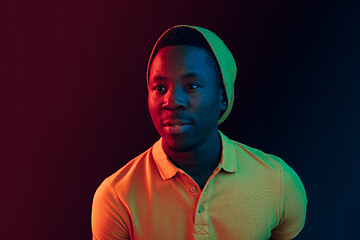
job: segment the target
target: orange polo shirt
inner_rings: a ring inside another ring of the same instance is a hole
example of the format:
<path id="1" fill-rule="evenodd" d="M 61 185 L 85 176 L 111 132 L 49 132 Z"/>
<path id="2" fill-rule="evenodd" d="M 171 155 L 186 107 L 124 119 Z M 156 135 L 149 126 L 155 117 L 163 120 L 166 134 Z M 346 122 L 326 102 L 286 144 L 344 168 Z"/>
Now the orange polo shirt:
<path id="1" fill-rule="evenodd" d="M 229 139 L 219 131 L 222 144 L 222 156 L 219 164 L 201 191 L 195 181 L 186 173 L 171 163 L 162 148 L 161 139 L 145 152 L 132 160 L 114 174 L 104 180 L 95 193 L 92 211 L 92 224 L 93 238 L 98 240 L 109 239 L 159 240 L 192 239 L 200 240 L 211 239 L 229 240 L 233 239 L 250 240 L 263 240 L 271 238 L 288 240 L 293 238 L 300 232 L 304 225 L 306 213 L 307 201 L 305 190 L 299 177 L 284 161 L 277 157 Z"/>

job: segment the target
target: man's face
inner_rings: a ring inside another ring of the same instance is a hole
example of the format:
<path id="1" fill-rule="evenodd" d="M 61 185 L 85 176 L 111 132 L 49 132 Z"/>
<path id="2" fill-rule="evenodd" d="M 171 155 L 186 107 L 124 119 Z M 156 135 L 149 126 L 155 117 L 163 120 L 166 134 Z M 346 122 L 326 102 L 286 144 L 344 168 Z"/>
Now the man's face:
<path id="1" fill-rule="evenodd" d="M 223 97 L 223 91 L 217 82 L 216 71 L 210 62 L 208 52 L 203 49 L 191 46 L 179 45 L 177 46 L 171 46 L 161 49 L 154 58 L 150 69 L 148 87 L 148 104 L 149 110 L 154 126 L 169 148 L 179 152 L 190 151 L 205 142 L 210 136 L 214 136 L 214 131 L 217 131 L 217 124 L 220 116 L 220 112 L 225 110 L 226 104 L 222 103 Z"/>

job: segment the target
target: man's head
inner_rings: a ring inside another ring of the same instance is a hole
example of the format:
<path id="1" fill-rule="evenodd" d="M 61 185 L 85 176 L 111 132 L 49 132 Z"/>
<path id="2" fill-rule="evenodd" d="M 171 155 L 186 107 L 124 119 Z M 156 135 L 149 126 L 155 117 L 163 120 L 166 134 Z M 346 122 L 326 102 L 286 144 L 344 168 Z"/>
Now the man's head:
<path id="1" fill-rule="evenodd" d="M 208 31 L 207 35 L 192 27 L 188 26 L 176 26 L 165 32 L 159 39 L 154 48 L 149 61 L 147 74 L 148 84 L 148 98 L 149 110 L 155 127 L 170 148 L 180 151 L 190 150 L 200 144 L 216 131 L 218 126 L 227 116 L 231 109 L 233 100 L 233 84 L 235 77 L 229 79 L 229 75 L 223 74 L 224 70 L 231 70 L 236 72 L 236 67 L 232 57 L 232 63 L 222 67 L 220 58 L 224 56 L 224 48 L 230 53 L 220 39 L 216 35 L 205 29 L 199 28 L 204 31 Z M 211 41 L 219 45 L 222 52 L 217 56 L 214 47 L 219 51 L 219 46 L 212 46 Z M 209 40 L 209 36 L 218 38 Z M 227 85 L 231 79 L 231 87 Z"/>
<path id="2" fill-rule="evenodd" d="M 223 84 L 222 80 L 221 71 L 218 63 L 211 48 L 206 40 L 202 34 L 196 30 L 192 28 L 186 27 L 175 27 L 168 30 L 165 34 L 161 36 L 159 40 L 156 44 L 153 51 L 152 55 L 149 61 L 150 67 L 153 60 L 156 55 L 160 50 L 169 46 L 176 46 L 181 45 L 192 46 L 200 48 L 206 50 L 208 56 L 207 60 L 212 69 L 216 70 L 217 83 L 219 87 L 223 88 Z"/>

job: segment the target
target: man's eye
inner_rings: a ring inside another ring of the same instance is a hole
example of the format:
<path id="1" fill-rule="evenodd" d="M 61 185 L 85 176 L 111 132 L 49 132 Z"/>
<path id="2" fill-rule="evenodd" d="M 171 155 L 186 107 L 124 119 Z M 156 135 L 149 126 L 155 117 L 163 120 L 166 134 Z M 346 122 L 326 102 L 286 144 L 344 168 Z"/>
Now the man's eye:
<path id="1" fill-rule="evenodd" d="M 198 88 L 199 86 L 195 84 L 191 84 L 187 85 L 185 89 L 188 90 L 193 90 Z"/>
<path id="2" fill-rule="evenodd" d="M 158 85 L 154 87 L 153 90 L 160 92 L 161 92 L 166 90 L 165 86 Z"/>

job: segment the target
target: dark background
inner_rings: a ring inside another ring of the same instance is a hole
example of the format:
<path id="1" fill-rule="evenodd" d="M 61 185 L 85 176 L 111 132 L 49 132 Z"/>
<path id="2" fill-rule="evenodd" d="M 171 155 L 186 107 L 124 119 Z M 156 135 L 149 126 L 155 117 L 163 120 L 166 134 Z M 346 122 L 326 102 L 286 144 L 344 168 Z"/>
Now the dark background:
<path id="1" fill-rule="evenodd" d="M 359 215 L 360 131 L 360 83 L 360 33 L 359 2 L 314 1 L 310 3 L 302 1 L 146 1 L 55 1 L 41 0 L 31 1 L 1 0 L 0 5 L 0 48 L 1 110 L 1 179 L 0 239 L 91 239 L 90 215 L 93 194 L 102 180 L 149 147 L 159 138 L 153 126 L 147 110 L 147 94 L 145 77 L 146 63 L 153 45 L 161 33 L 174 24 L 198 25 L 212 30 L 228 45 L 238 65 L 234 110 L 220 128 L 230 138 L 281 157 L 298 173 L 306 188 L 308 199 L 308 213 L 305 227 L 297 239 L 356 239 L 358 235 Z"/>

